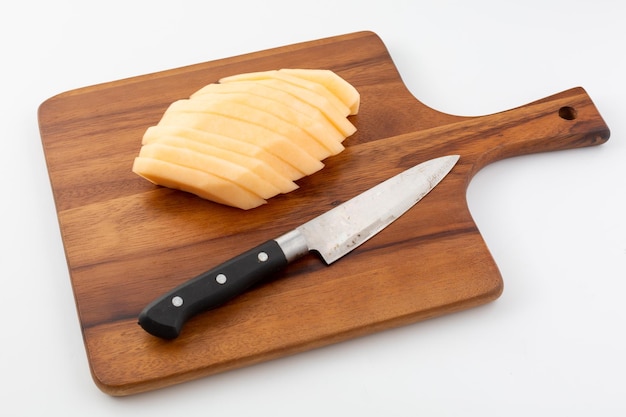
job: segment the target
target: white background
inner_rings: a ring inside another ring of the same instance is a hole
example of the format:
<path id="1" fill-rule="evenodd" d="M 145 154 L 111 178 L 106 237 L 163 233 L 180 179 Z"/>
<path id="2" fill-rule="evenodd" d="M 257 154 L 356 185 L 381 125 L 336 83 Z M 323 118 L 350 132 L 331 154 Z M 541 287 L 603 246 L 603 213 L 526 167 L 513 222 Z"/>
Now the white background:
<path id="1" fill-rule="evenodd" d="M 42 1 L 3 2 L 0 8 L 0 116 L 2 120 L 0 270 L 1 283 L 0 401 L 1 415 L 140 416 L 318 416 L 322 415 L 397 416 L 529 416 L 626 416 L 626 308 L 623 301 L 626 294 L 626 11 L 623 2 L 606 0 L 446 1 L 276 1 Z M 36 120 L 37 106 L 50 96 L 83 86 L 360 30 L 373 30 L 383 39 L 408 87 L 423 102 L 439 110 L 460 115 L 482 115 L 512 108 L 576 86 L 584 86 L 613 132 L 610 141 L 600 147 L 520 157 L 489 165 L 474 178 L 467 196 L 471 211 L 503 274 L 506 291 L 497 301 L 479 308 L 150 393 L 116 399 L 100 392 L 90 378 Z"/>

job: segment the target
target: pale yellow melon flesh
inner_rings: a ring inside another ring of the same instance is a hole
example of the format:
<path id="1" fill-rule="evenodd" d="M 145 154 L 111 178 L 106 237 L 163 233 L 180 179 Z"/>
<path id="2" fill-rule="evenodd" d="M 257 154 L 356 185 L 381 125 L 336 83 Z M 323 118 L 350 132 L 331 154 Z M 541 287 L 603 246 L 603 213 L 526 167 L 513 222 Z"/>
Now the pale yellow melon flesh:
<path id="1" fill-rule="evenodd" d="M 226 101 L 252 107 L 257 111 L 261 111 L 266 112 L 306 132 L 328 151 L 330 155 L 336 155 L 345 149 L 341 143 L 345 138 L 321 113 L 315 118 L 281 102 L 264 97 L 247 93 L 207 93 L 188 101 L 188 103 L 204 102 L 206 101 L 220 104 Z"/>
<path id="2" fill-rule="evenodd" d="M 160 141 L 154 143 L 142 146 L 139 156 L 144 157 L 158 159 L 164 161 L 173 163 L 206 172 L 234 183 L 241 187 L 250 191 L 262 198 L 267 199 L 284 192 L 269 180 L 248 167 L 230 161 L 213 154 L 208 154 L 189 148 L 179 146 L 175 144 Z"/>
<path id="3" fill-rule="evenodd" d="M 332 107 L 328 101 L 323 97 L 311 91 L 284 82 L 268 80 L 262 82 L 252 81 L 243 81 L 220 84 L 215 83 L 209 84 L 192 94 L 191 98 L 198 98 L 204 94 L 217 93 L 240 93 L 267 99 L 271 99 L 282 104 L 288 103 L 292 109 L 307 115 L 312 118 L 321 122 L 324 118 L 330 122 L 343 136 L 341 142 L 347 137 L 353 134 L 356 130 L 355 126 L 340 112 Z M 281 88 L 282 85 L 288 88 Z"/>
<path id="4" fill-rule="evenodd" d="M 135 157 L 133 168 L 134 172 L 155 184 L 192 193 L 205 199 L 226 205 L 240 208 L 246 210 L 255 208 L 266 203 L 266 200 L 247 190 L 242 188 L 231 182 L 202 171 L 160 160 L 142 157 Z"/>
<path id="5" fill-rule="evenodd" d="M 318 161 L 329 157 L 332 153 L 302 128 L 270 113 L 251 106 L 228 100 L 211 100 L 212 96 L 206 95 L 199 99 L 179 100 L 171 104 L 163 118 L 164 123 L 170 123 L 169 117 L 174 118 L 183 113 L 191 114 L 200 113 L 202 118 L 204 114 L 221 115 L 257 125 L 270 130 L 287 138 Z"/>
<path id="6" fill-rule="evenodd" d="M 205 113 L 180 113 L 170 114 L 166 112 L 158 125 L 163 126 L 169 125 L 174 126 L 186 126 L 197 129 L 210 131 L 254 144 L 264 144 L 265 149 L 270 150 L 277 156 L 295 166 L 306 175 L 310 175 L 323 168 L 323 163 L 294 144 L 291 140 L 268 129 L 252 123 L 217 114 Z"/>
<path id="7" fill-rule="evenodd" d="M 360 104 L 360 95 L 356 89 L 350 84 L 331 70 L 321 69 L 280 69 L 279 71 L 293 76 L 309 80 L 323 85 L 343 102 L 350 110 L 350 114 L 354 115 L 358 113 Z"/>
<path id="8" fill-rule="evenodd" d="M 339 129 L 339 125 L 335 123 L 335 119 L 345 119 L 349 109 L 345 106 L 345 112 L 332 105 L 327 98 L 309 89 L 278 79 L 261 79 L 257 80 L 251 80 L 257 84 L 275 89 L 277 90 L 286 92 L 302 100 L 311 105 L 316 107 L 336 125 Z M 241 82 L 249 82 L 242 79 L 242 81 L 232 81 L 228 84 L 233 84 Z"/>
<path id="9" fill-rule="evenodd" d="M 238 82 L 238 81 L 279 80 L 311 91 L 327 99 L 332 106 L 341 112 L 344 117 L 350 115 L 350 109 L 339 99 L 326 88 L 322 85 L 305 79 L 280 72 L 276 70 L 272 70 L 270 71 L 265 71 L 240 74 L 222 78 L 218 81 L 221 83 Z"/>
<path id="10" fill-rule="evenodd" d="M 238 140 L 211 132 L 196 129 L 187 127 L 175 126 L 158 126 L 150 126 L 146 131 L 143 137 L 142 144 L 152 143 L 158 141 L 161 137 L 173 136 L 183 138 L 195 142 L 238 153 L 251 158 L 259 160 L 274 168 L 277 173 L 293 181 L 297 180 L 306 175 L 304 173 L 282 159 L 267 151 L 262 147 L 242 140 Z"/>
<path id="11" fill-rule="evenodd" d="M 343 126 L 339 123 L 335 123 L 336 120 L 347 120 L 345 113 L 350 111 L 346 106 L 346 111 L 344 112 L 331 104 L 326 97 L 306 88 L 277 79 L 272 79 L 268 78 L 255 81 L 257 84 L 262 85 L 286 92 L 318 108 L 328 119 L 332 121 L 335 126 L 342 131 L 346 137 L 350 135 L 347 134 L 351 129 L 353 134 L 357 130 L 351 123 L 348 131 L 341 130 Z M 243 81 L 233 81 L 233 83 L 238 82 L 245 82 Z"/>
<path id="12" fill-rule="evenodd" d="M 156 125 L 148 128 L 143 136 L 141 149 L 133 164 L 132 171 L 155 184 L 192 193 L 208 200 L 246 210 L 260 206 L 278 194 L 291 192 L 299 187 L 294 181 L 323 169 L 323 160 L 344 150 L 343 141 L 357 130 L 347 117 L 358 112 L 360 103 L 359 93 L 353 86 L 329 70 L 281 69 L 276 71 L 265 71 L 236 75 L 221 79 L 219 84 L 209 84 L 192 94 L 189 99 L 178 100 L 170 105 Z"/>
<path id="13" fill-rule="evenodd" d="M 298 188 L 297 184 L 292 181 L 288 178 L 280 174 L 264 161 L 244 155 L 182 137 L 170 136 L 159 136 L 154 142 L 146 143 L 140 152 L 140 156 L 144 156 L 144 149 L 150 147 L 147 145 L 158 144 L 167 145 L 171 147 L 192 151 L 201 155 L 208 156 L 222 160 L 251 172 L 257 175 L 270 183 L 281 193 L 288 193 Z M 210 172 L 207 168 L 203 166 L 198 168 Z M 219 171 L 214 174 L 220 176 Z"/>

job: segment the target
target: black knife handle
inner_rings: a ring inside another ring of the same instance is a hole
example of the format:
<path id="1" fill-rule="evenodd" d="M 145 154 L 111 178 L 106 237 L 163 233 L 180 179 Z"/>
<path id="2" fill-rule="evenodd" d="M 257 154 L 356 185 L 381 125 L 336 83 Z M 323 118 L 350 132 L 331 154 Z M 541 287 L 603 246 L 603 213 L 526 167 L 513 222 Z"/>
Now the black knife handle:
<path id="1" fill-rule="evenodd" d="M 141 327 L 149 333 L 155 336 L 166 339 L 173 339 L 177 337 L 186 321 L 194 315 L 216 307 L 243 293 L 254 285 L 272 276 L 286 266 L 288 262 L 279 244 L 274 240 L 270 240 L 186 282 L 147 305 L 140 314 L 138 320 Z"/>

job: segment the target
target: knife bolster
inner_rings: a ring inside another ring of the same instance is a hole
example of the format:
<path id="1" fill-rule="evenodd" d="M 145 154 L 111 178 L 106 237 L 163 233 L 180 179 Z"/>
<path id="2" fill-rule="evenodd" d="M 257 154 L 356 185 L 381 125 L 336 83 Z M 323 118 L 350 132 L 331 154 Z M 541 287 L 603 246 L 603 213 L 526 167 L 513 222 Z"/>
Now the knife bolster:
<path id="1" fill-rule="evenodd" d="M 281 248 L 288 262 L 290 262 L 303 256 L 309 252 L 309 248 L 306 239 L 298 229 L 295 229 L 275 239 L 274 240 Z"/>

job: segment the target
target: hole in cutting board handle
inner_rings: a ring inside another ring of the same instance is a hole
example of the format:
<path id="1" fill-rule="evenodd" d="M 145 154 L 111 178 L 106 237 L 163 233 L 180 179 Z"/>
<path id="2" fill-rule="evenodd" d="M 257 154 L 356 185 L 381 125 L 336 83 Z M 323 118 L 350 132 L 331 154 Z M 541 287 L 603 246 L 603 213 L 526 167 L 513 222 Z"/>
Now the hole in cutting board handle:
<path id="1" fill-rule="evenodd" d="M 577 112 L 575 108 L 569 106 L 565 106 L 560 108 L 558 113 L 560 117 L 566 120 L 573 120 L 577 118 Z"/>

